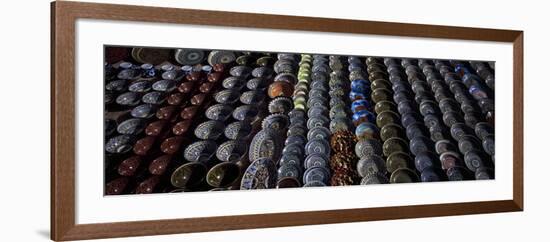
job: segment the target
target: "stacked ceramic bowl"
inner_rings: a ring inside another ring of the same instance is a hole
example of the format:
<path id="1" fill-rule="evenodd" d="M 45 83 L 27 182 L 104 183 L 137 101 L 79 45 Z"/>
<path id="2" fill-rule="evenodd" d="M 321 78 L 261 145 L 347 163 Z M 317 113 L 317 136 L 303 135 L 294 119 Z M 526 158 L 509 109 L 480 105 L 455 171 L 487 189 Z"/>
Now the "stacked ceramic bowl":
<path id="1" fill-rule="evenodd" d="M 293 103 L 292 96 L 294 88 L 298 81 L 296 74 L 298 66 L 299 56 L 292 54 L 277 54 L 277 60 L 274 65 L 274 70 L 276 74 L 273 81 L 269 86 L 267 90 L 267 94 L 271 99 L 268 106 L 269 115 L 262 120 L 261 129 L 253 138 L 249 149 L 249 160 L 253 163 L 248 166 L 241 181 L 240 189 L 256 189 L 275 188 L 277 184 L 278 178 L 277 164 L 283 152 L 285 138 L 287 130 L 290 124 L 290 119 L 288 114 L 293 108 Z M 294 177 L 299 177 L 299 171 L 294 170 L 294 173 L 288 175 Z M 285 174 L 291 171 L 284 171 Z"/>
<path id="2" fill-rule="evenodd" d="M 349 101 L 350 83 L 348 71 L 352 70 L 357 71 L 357 67 L 354 62 L 348 65 L 348 58 L 337 56 L 331 56 L 329 64 L 332 71 L 330 75 L 329 88 L 330 104 L 330 109 L 329 116 L 331 120 L 330 125 L 330 131 L 332 132 L 331 141 L 331 147 L 332 151 L 331 155 L 330 164 L 332 175 L 330 183 L 331 186 L 353 185 L 358 183 L 358 176 L 356 170 L 357 158 L 353 151 L 353 147 L 356 141 L 350 116 Z M 354 57 L 349 57 L 357 61 L 359 60 Z"/>
<path id="3" fill-rule="evenodd" d="M 106 66 L 106 73 L 111 73 L 113 79 L 106 82 L 105 89 L 105 104 L 108 109 L 121 110 L 132 110 L 129 115 L 113 115 L 105 118 L 105 136 L 107 141 L 105 145 L 107 166 L 115 166 L 107 169 L 116 172 L 107 175 L 106 179 L 111 180 L 107 183 L 106 190 L 106 194 L 118 194 L 122 193 L 135 192 L 135 184 L 128 184 L 139 182 L 135 177 L 138 172 L 141 178 L 148 173 L 141 154 L 132 154 L 132 149 L 139 136 L 143 134 L 147 121 L 153 117 L 158 107 L 152 104 L 143 103 L 141 97 L 146 93 L 151 91 L 151 85 L 154 79 L 145 79 L 152 77 L 147 75 L 147 71 L 140 66 L 129 62 L 121 62 L 111 66 Z M 153 69 L 151 65 L 144 65 L 144 67 Z M 137 172 L 137 167 L 141 169 Z"/>
<path id="4" fill-rule="evenodd" d="M 478 76 L 482 78 L 484 81 L 485 85 L 491 89 L 494 93 L 495 78 L 494 73 L 494 69 L 492 68 L 490 63 L 479 61 L 470 61 L 469 63 L 472 68 L 473 69 L 474 69 Z"/>
<path id="5" fill-rule="evenodd" d="M 107 116 L 117 116 L 118 121 L 125 120 L 119 123 L 117 129 L 132 138 L 128 139 L 113 138 L 109 140 L 105 146 L 108 153 L 119 154 L 121 159 L 116 168 L 118 175 L 131 178 L 136 184 L 136 188 L 128 192 L 135 193 L 165 192 L 170 190 L 170 186 L 167 186 L 169 173 L 180 160 L 176 155 L 181 150 L 181 146 L 184 141 L 184 136 L 188 131 L 193 122 L 194 115 L 177 116 L 179 112 L 185 109 L 199 109 L 203 104 L 205 99 L 213 90 L 217 79 L 206 78 L 214 71 L 212 67 L 197 66 L 189 72 L 185 72 L 169 62 L 165 62 L 155 67 L 150 64 L 144 64 L 140 66 L 127 62 L 123 62 L 118 65 L 119 72 L 116 77 L 129 78 L 127 87 L 115 87 L 118 80 L 107 82 L 106 90 L 128 91 L 117 96 L 116 103 L 106 105 Z M 131 76 L 128 70 L 133 70 L 138 74 Z M 199 78 L 188 79 L 191 73 Z M 107 186 L 106 192 L 112 191 L 111 187 Z M 191 100 L 184 104 L 183 99 Z M 112 122 L 107 117 L 106 122 Z M 134 154 L 129 155 L 131 149 Z M 113 189 L 119 191 L 122 189 Z"/>
<path id="6" fill-rule="evenodd" d="M 117 79 L 107 82 L 105 87 L 106 93 L 106 97 L 105 101 L 108 108 L 118 110 L 132 110 L 131 115 L 126 115 L 119 117 L 114 117 L 118 120 L 110 119 L 106 119 L 106 136 L 110 136 L 116 133 L 120 135 L 108 140 L 105 146 L 107 152 L 113 154 L 122 154 L 128 152 L 132 149 L 132 144 L 135 140 L 136 136 L 142 133 L 145 126 L 145 119 L 153 116 L 157 108 L 156 103 L 143 103 L 150 99 L 142 98 L 144 96 L 148 96 L 150 92 L 154 92 L 151 87 L 154 80 L 141 79 L 140 71 L 140 67 L 129 62 L 121 62 L 118 66 L 116 77 Z"/>
<path id="7" fill-rule="evenodd" d="M 197 124 L 195 118 L 197 115 L 192 112 L 181 115 L 184 110 L 200 110 L 217 86 L 217 80 L 208 81 L 207 75 L 213 71 L 211 65 L 203 70 L 202 65 L 196 65 L 191 71 L 184 71 L 179 69 L 170 63 L 166 63 L 161 66 L 161 75 L 164 80 L 176 80 L 175 86 L 168 82 L 164 84 L 175 91 L 164 96 L 159 94 L 159 98 L 166 97 L 166 101 L 169 105 L 160 108 L 157 114 L 157 118 L 162 121 L 150 125 L 150 130 L 153 135 L 157 128 L 165 129 L 164 133 L 160 132 L 163 140 L 160 145 L 160 149 L 164 155 L 158 157 L 151 162 L 149 169 L 153 174 L 161 174 L 169 177 L 174 168 L 182 163 L 182 159 L 176 155 L 180 154 L 184 143 L 188 142 L 185 138 L 190 131 L 190 127 Z M 146 139 L 143 143 L 137 142 L 134 150 L 136 150 L 137 144 L 142 144 L 138 147 L 146 151 L 149 144 Z M 184 100 L 192 99 L 183 106 Z M 190 78 L 192 74 L 195 78 Z M 183 86 L 185 88 L 179 89 Z"/>
<path id="8" fill-rule="evenodd" d="M 420 179 L 415 169 L 414 160 L 409 149 L 407 140 L 416 135 L 420 126 L 420 120 L 414 99 L 412 97 L 411 89 L 410 85 L 407 81 L 407 77 L 399 59 L 389 58 L 384 58 L 384 64 L 390 80 L 393 93 L 393 100 L 387 100 L 388 110 L 393 110 L 393 113 L 397 109 L 398 116 L 400 116 L 400 121 L 390 123 L 385 125 L 381 128 L 380 135 L 384 143 L 383 148 L 386 159 L 386 165 L 389 172 L 391 172 L 390 179 L 390 183 L 399 183 L 418 182 Z M 381 113 L 384 112 L 385 108 L 381 108 Z"/>
<path id="9" fill-rule="evenodd" d="M 184 66 L 181 68 L 185 74 L 186 82 L 180 84 L 178 88 L 179 92 L 184 93 L 197 84 L 204 81 L 198 88 L 201 94 L 191 96 L 190 104 L 183 96 L 174 97 L 174 105 L 177 105 L 180 110 L 179 116 L 175 118 L 175 124 L 171 129 L 176 136 L 168 139 L 162 145 L 168 149 L 172 149 L 182 153 L 183 159 L 173 171 L 170 178 L 170 184 L 178 189 L 175 191 L 193 190 L 204 184 L 208 168 L 220 162 L 215 159 L 216 150 L 220 147 L 218 141 L 222 136 L 225 125 L 224 122 L 231 113 L 231 108 L 226 103 L 215 106 L 211 104 L 212 97 L 218 97 L 221 91 L 217 91 L 222 78 L 227 72 L 225 65 L 218 64 L 214 67 L 207 65 L 196 64 L 191 68 Z M 190 126 L 194 128 L 193 134 L 198 139 L 190 139 L 190 136 L 186 135 Z M 202 112 L 204 109 L 209 110 L 203 116 Z M 207 76 L 200 75 L 199 72 L 207 73 Z"/>
<path id="10" fill-rule="evenodd" d="M 251 67 L 238 65 L 231 68 L 229 71 L 230 76 L 225 78 L 222 82 L 222 89 L 214 94 L 214 100 L 206 110 L 205 115 L 209 120 L 196 127 L 195 131 L 197 138 L 202 139 L 193 143 L 186 148 L 184 152 L 184 156 L 189 163 L 180 167 L 174 175 L 188 171 L 187 166 L 197 166 L 192 162 L 197 162 L 204 163 L 209 169 L 205 177 L 208 185 L 218 190 L 233 186 L 238 180 L 240 173 L 240 169 L 239 165 L 247 153 L 248 148 L 246 144 L 249 140 L 250 134 L 252 130 L 250 123 L 255 120 L 258 113 L 258 109 L 256 105 L 250 105 L 245 102 L 240 101 L 244 94 L 242 94 L 248 79 L 252 78 L 254 74 L 259 75 Z M 212 130 L 217 135 L 208 137 L 200 134 L 211 132 L 210 130 L 203 130 L 205 123 L 215 123 L 220 127 Z M 173 179 L 173 186 L 174 184 L 177 180 Z"/>
<path id="11" fill-rule="evenodd" d="M 330 70 L 328 63 L 329 61 L 327 57 L 323 55 L 314 55 L 312 62 L 312 70 L 310 78 L 308 98 L 306 103 L 307 113 L 307 119 L 305 128 L 303 134 L 307 139 L 304 151 L 305 159 L 303 165 L 305 170 L 302 178 L 303 186 L 307 187 L 328 185 L 330 178 L 330 171 L 328 166 L 328 162 L 330 157 L 330 147 L 329 140 L 330 138 L 328 110 L 328 82 Z"/>
<path id="12" fill-rule="evenodd" d="M 442 181 L 449 180 L 494 179 L 494 138 L 494 63 L 490 62 L 320 55 L 185 49 L 124 48 L 107 55 L 105 67 L 105 165 L 106 195 L 117 194 L 275 188 Z"/>
<path id="13" fill-rule="evenodd" d="M 443 167 L 439 157 L 435 150 L 435 143 L 448 138 L 448 131 L 441 119 L 441 113 L 440 109 L 429 84 L 426 80 L 424 73 L 430 74 L 430 67 L 433 63 L 429 60 L 421 60 L 410 59 L 401 62 L 405 71 L 414 96 L 415 106 L 418 107 L 417 117 L 424 122 L 413 123 L 410 130 L 415 132 L 410 132 L 410 151 L 415 155 L 415 166 L 421 175 L 420 177 L 422 182 L 430 182 L 443 180 L 445 176 L 442 169 L 447 169 L 447 166 Z M 446 153 L 443 157 L 448 157 L 452 153 Z M 455 157 L 459 163 L 459 157 Z"/>
<path id="14" fill-rule="evenodd" d="M 446 173 L 439 178 L 445 177 L 449 180 L 461 180 L 468 179 L 468 173 L 464 168 L 463 156 L 458 151 L 456 143 L 450 135 L 450 126 L 448 126 L 454 119 L 456 113 L 460 111 L 457 104 L 444 81 L 442 76 L 437 70 L 436 65 L 433 61 L 427 60 L 419 60 L 419 65 L 422 70 L 423 75 L 418 74 L 421 78 L 414 87 L 417 92 L 429 93 L 431 89 L 433 99 L 421 102 L 420 109 L 424 116 L 425 124 L 429 129 L 431 139 L 434 143 L 435 152 L 439 157 L 441 168 Z M 427 87 L 424 83 L 425 79 L 429 85 Z M 438 105 L 436 109 L 434 102 Z M 438 64 L 443 62 L 436 61 Z"/>
<path id="15" fill-rule="evenodd" d="M 351 86 L 349 96 L 351 103 L 351 110 L 353 113 L 353 123 L 356 127 L 355 134 L 357 141 L 354 147 L 354 153 L 359 159 L 356 165 L 357 173 L 361 179 L 360 183 L 364 185 L 371 184 L 380 184 L 387 183 L 386 169 L 382 151 L 382 146 L 379 136 L 379 129 L 376 124 L 376 117 L 372 95 L 372 83 L 368 79 L 372 79 L 369 74 L 373 72 L 373 78 L 380 69 L 376 65 L 374 58 L 369 58 L 365 63 L 356 57 L 348 57 Z M 381 80 L 382 77 L 375 76 Z M 378 102 L 382 101 L 375 98 Z"/>
<path id="16" fill-rule="evenodd" d="M 483 122 L 484 118 L 481 114 L 484 108 L 488 109 L 492 108 L 486 106 L 491 100 L 480 93 L 473 93 L 484 97 L 477 102 L 464 83 L 471 84 L 480 82 L 472 81 L 473 75 L 465 75 L 470 77 L 464 78 L 464 73 L 468 73 L 467 67 L 462 63 L 453 63 L 442 61 L 436 61 L 436 67 L 445 78 L 445 82 L 454 96 L 454 101 L 447 101 L 443 104 L 439 104 L 446 109 L 443 114 L 443 119 L 445 123 L 450 129 L 451 135 L 458 144 L 458 149 L 463 156 L 463 160 L 466 167 L 470 172 L 461 169 L 462 175 L 469 177 L 472 171 L 477 179 L 489 179 L 493 177 L 493 163 L 490 155 L 494 153 L 494 141 L 493 136 L 485 136 L 494 132 L 491 123 Z M 483 147 L 480 137 L 485 140 L 485 148 L 480 148 Z M 455 176 L 459 176 L 457 171 Z M 492 113 L 489 109 L 488 114 Z M 485 152 L 481 149 L 487 149 Z M 485 117 L 489 118 L 490 114 Z M 459 75 L 463 75 L 462 79 Z"/>
<path id="17" fill-rule="evenodd" d="M 478 76 L 484 79 L 484 83 L 492 90 L 490 91 L 482 85 L 484 84 L 478 83 L 471 85 L 475 88 L 470 87 L 470 93 L 477 99 L 480 106 L 485 115 L 487 122 L 480 122 L 476 124 L 474 128 L 477 136 L 482 142 L 483 150 L 490 156 L 494 165 L 495 148 L 494 143 L 494 103 L 491 99 L 491 102 L 478 97 L 484 97 L 482 90 L 486 90 L 486 96 L 489 98 L 494 91 L 494 67 L 490 65 L 495 63 L 493 62 L 490 63 L 477 61 L 471 61 L 470 64 L 472 69 L 474 69 Z"/>
<path id="18" fill-rule="evenodd" d="M 466 62 L 462 62 L 454 61 L 450 64 L 453 64 L 455 70 L 455 74 L 457 74 L 464 85 L 468 88 L 468 92 L 470 95 L 470 100 L 476 103 L 482 112 L 468 114 L 473 118 L 465 120 L 468 125 L 477 121 L 484 120 L 493 124 L 494 122 L 495 109 L 492 89 L 489 88 L 484 80 L 479 76 L 475 72 L 471 66 Z M 491 78 L 488 75 L 487 78 Z M 462 99 L 462 96 L 458 97 Z"/>
<path id="19" fill-rule="evenodd" d="M 302 186 L 302 175 L 304 168 L 303 162 L 304 160 L 304 147 L 306 143 L 306 138 L 305 133 L 307 132 L 306 119 L 306 107 L 308 98 L 309 82 L 311 79 L 311 71 L 312 55 L 302 54 L 299 64 L 298 76 L 298 80 L 294 88 L 292 97 L 293 105 L 293 109 L 288 114 L 290 123 L 286 138 L 282 156 L 278 162 L 278 177 L 277 188 L 281 188 L 298 187 Z"/>
<path id="20" fill-rule="evenodd" d="M 369 57 L 365 61 L 366 65 L 360 68 L 368 73 L 367 78 L 352 80 L 352 92 L 362 93 L 362 95 L 349 95 L 352 99 L 352 110 L 354 113 L 354 124 L 358 126 L 355 131 L 358 141 L 355 147 L 355 151 L 359 159 L 357 166 L 358 174 L 362 177 L 361 184 L 381 184 L 389 182 L 387 174 L 388 170 L 385 163 L 383 145 L 380 136 L 380 128 L 392 124 L 395 120 L 395 116 L 387 115 L 393 113 L 392 109 L 395 105 L 391 102 L 391 86 L 387 80 L 388 77 L 381 59 L 373 57 Z"/>

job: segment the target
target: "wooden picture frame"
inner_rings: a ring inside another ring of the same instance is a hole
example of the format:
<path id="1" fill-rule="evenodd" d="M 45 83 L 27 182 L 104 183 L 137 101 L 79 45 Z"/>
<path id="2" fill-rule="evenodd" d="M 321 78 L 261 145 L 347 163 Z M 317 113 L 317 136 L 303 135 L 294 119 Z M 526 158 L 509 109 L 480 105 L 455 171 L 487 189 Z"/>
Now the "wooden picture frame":
<path id="1" fill-rule="evenodd" d="M 320 224 L 456 215 L 520 211 L 523 211 L 523 32 L 519 31 L 397 23 L 306 17 L 182 9 L 123 5 L 68 2 L 63 1 L 51 3 L 51 188 L 51 239 L 55 241 L 167 234 L 212 231 Z M 145 221 L 90 224 L 76 224 L 75 219 L 75 59 L 75 21 L 80 18 L 186 24 L 294 30 L 397 36 L 492 41 L 513 43 L 513 107 L 514 111 L 513 126 L 513 199 L 496 201 L 386 207 L 376 208 L 361 208 L 321 211 L 210 217 Z"/>

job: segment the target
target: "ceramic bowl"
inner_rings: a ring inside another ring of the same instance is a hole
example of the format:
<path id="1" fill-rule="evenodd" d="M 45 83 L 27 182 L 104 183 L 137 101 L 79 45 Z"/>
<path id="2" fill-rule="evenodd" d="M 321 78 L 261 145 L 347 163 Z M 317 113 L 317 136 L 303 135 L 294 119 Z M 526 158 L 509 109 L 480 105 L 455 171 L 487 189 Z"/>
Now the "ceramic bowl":
<path id="1" fill-rule="evenodd" d="M 154 136 L 146 136 L 142 138 L 138 140 L 137 140 L 133 147 L 133 150 L 135 154 L 140 155 L 147 155 L 155 143 L 156 139 L 156 137 Z"/>
<path id="2" fill-rule="evenodd" d="M 233 109 L 230 105 L 222 104 L 216 104 L 211 106 L 206 110 L 205 114 L 208 119 L 219 121 L 226 121 L 231 115 L 233 111 Z"/>
<path id="3" fill-rule="evenodd" d="M 268 91 L 268 95 L 272 98 L 278 97 L 280 96 L 291 97 L 294 89 L 292 84 L 287 82 L 281 81 L 277 81 L 279 82 L 274 82 L 269 86 Z"/>
<path id="4" fill-rule="evenodd" d="M 252 130 L 252 127 L 249 122 L 240 121 L 236 121 L 227 125 L 224 131 L 224 134 L 226 138 L 233 140 L 243 138 L 249 135 Z"/>
<path id="5" fill-rule="evenodd" d="M 280 113 L 285 114 L 289 112 L 293 107 L 293 103 L 291 98 L 287 97 L 278 97 L 269 102 L 268 111 L 273 114 L 276 113 Z"/>
<path id="6" fill-rule="evenodd" d="M 302 167 L 302 157 L 297 154 L 291 153 L 285 153 L 287 154 L 282 154 L 282 155 L 278 163 L 279 166 L 284 166 L 289 164 L 294 165 L 298 167 Z"/>
<path id="7" fill-rule="evenodd" d="M 356 135 L 358 139 L 374 139 L 378 138 L 379 134 L 379 130 L 378 130 L 377 126 L 372 123 L 368 122 L 364 122 L 362 123 L 356 127 L 355 131 L 355 135 Z"/>
<path id="8" fill-rule="evenodd" d="M 210 169 L 206 175 L 206 180 L 209 185 L 218 188 L 224 188 L 230 186 L 236 182 L 237 182 L 240 175 L 240 169 L 238 165 L 232 162 L 223 162 L 214 166 Z"/>
<path id="9" fill-rule="evenodd" d="M 433 153 L 429 151 L 423 151 L 415 155 L 415 166 L 417 170 L 418 171 L 422 172 L 423 171 L 429 167 L 435 167 L 435 166 L 438 162 L 437 156 Z"/>
<path id="10" fill-rule="evenodd" d="M 262 129 L 270 129 L 280 133 L 281 132 L 285 132 L 290 124 L 290 121 L 287 115 L 286 115 L 278 113 L 276 114 L 272 114 L 266 117 L 262 122 Z"/>
<path id="11" fill-rule="evenodd" d="M 361 158 L 357 163 L 357 170 L 358 174 L 362 177 L 364 177 L 369 173 L 373 173 L 377 172 L 384 173 L 386 172 L 386 168 L 384 159 L 377 155 L 372 155 L 368 156 L 362 157 Z"/>
<path id="12" fill-rule="evenodd" d="M 315 181 L 311 181 L 303 185 L 303 187 L 323 187 L 327 185 L 324 182 L 320 181 L 313 180 Z"/>
<path id="13" fill-rule="evenodd" d="M 255 161 L 261 158 L 267 158 L 273 161 L 278 161 L 281 155 L 284 143 L 284 141 L 281 135 L 268 129 L 265 129 L 260 131 L 255 135 L 250 144 L 249 153 L 249 160 Z"/>
<path id="14" fill-rule="evenodd" d="M 214 94 L 214 98 L 218 103 L 225 104 L 232 104 L 239 100 L 240 94 L 238 90 L 230 89 L 226 89 L 224 90 L 223 90 Z"/>
<path id="15" fill-rule="evenodd" d="M 117 168 L 117 171 L 119 175 L 124 176 L 133 176 L 139 167 L 142 161 L 140 156 L 132 156 L 128 158 L 120 162 L 120 163 Z"/>
<path id="16" fill-rule="evenodd" d="M 400 168 L 407 168 L 410 163 L 411 165 L 413 160 L 410 155 L 404 152 L 395 152 L 386 158 L 386 167 L 387 171 L 391 173 Z"/>
<path id="17" fill-rule="evenodd" d="M 237 77 L 241 77 L 246 78 L 251 75 L 253 69 L 247 66 L 242 66 L 242 65 L 240 66 L 235 66 L 230 69 L 230 74 L 233 76 Z"/>
<path id="18" fill-rule="evenodd" d="M 218 148 L 217 143 L 211 140 L 206 140 L 202 141 L 198 141 L 191 144 L 186 147 L 183 153 L 186 160 L 192 162 L 205 162 L 209 160 L 213 156 L 217 149 Z"/>
<path id="19" fill-rule="evenodd" d="M 416 173 L 416 172 L 408 168 L 399 168 L 392 173 L 390 177 L 390 183 L 407 183 L 418 182 L 420 179 Z"/>
<path id="20" fill-rule="evenodd" d="M 270 80 L 262 77 L 258 77 L 250 79 L 246 83 L 246 87 L 251 90 L 258 90 L 256 89 L 262 90 L 268 87 Z"/>
<path id="21" fill-rule="evenodd" d="M 241 94 L 241 95 L 239 98 L 240 102 L 244 104 L 255 104 L 263 102 L 266 96 L 265 92 L 264 92 L 257 90 L 250 90 L 252 91 L 247 91 Z"/>
<path id="22" fill-rule="evenodd" d="M 126 80 L 113 80 L 115 81 L 111 81 L 105 85 L 105 89 L 109 91 L 121 92 L 125 90 L 126 90 L 127 85 L 128 81 Z"/>
<path id="23" fill-rule="evenodd" d="M 105 186 L 105 195 L 117 195 L 122 194 L 126 189 L 127 191 L 128 184 L 130 183 L 130 179 L 127 177 L 120 177 L 108 182 Z"/>
<path id="24" fill-rule="evenodd" d="M 305 147 L 306 155 L 313 154 L 323 154 L 327 156 L 330 156 L 330 145 L 328 141 L 324 139 L 318 138 L 314 138 L 316 139 L 309 140 L 306 145 Z"/>
<path id="25" fill-rule="evenodd" d="M 133 92 L 125 92 L 127 93 L 120 94 L 120 95 L 116 97 L 116 103 L 121 105 L 128 106 L 135 106 L 139 104 L 141 96 L 137 93 Z"/>
<path id="26" fill-rule="evenodd" d="M 255 160 L 248 167 L 245 171 L 242 178 L 241 183 L 240 190 L 260 189 L 267 189 L 276 187 L 277 179 L 277 170 L 274 162 L 269 158 L 260 158 Z"/>
<path id="27" fill-rule="evenodd" d="M 355 148 L 355 154 L 359 157 L 363 157 L 373 155 L 381 155 L 383 152 L 382 145 L 378 140 L 374 139 L 363 139 L 356 143 Z"/>
<path id="28" fill-rule="evenodd" d="M 151 174 L 156 175 L 163 175 L 166 171 L 173 160 L 173 156 L 171 155 L 161 155 L 153 160 L 149 165 L 148 169 Z"/>
<path id="29" fill-rule="evenodd" d="M 405 132 L 403 128 L 398 124 L 391 123 L 383 126 L 380 130 L 380 137 L 382 141 L 385 141 L 393 137 L 401 137 L 405 136 Z"/>
<path id="30" fill-rule="evenodd" d="M 382 147 L 383 153 L 386 157 L 395 152 L 408 152 L 408 145 L 406 141 L 400 138 L 394 137 L 389 139 L 384 142 Z"/>
<path id="31" fill-rule="evenodd" d="M 213 66 L 217 65 L 218 64 L 227 64 L 232 62 L 235 61 L 236 57 L 234 53 L 234 52 L 229 51 L 215 50 L 210 52 L 207 58 L 208 63 Z"/>
<path id="32" fill-rule="evenodd" d="M 197 126 L 194 132 L 194 133 L 197 138 L 205 140 L 210 139 L 214 140 L 218 138 L 223 132 L 225 127 L 223 122 L 214 120 L 210 120 L 202 123 Z"/>
<path id="33" fill-rule="evenodd" d="M 117 74 L 117 78 L 120 79 L 128 80 L 133 79 L 139 74 L 139 72 L 133 69 L 124 69 Z"/>
<path id="34" fill-rule="evenodd" d="M 298 81 L 297 77 L 294 74 L 290 73 L 281 73 L 276 76 L 275 75 L 274 81 L 277 82 L 281 81 L 283 82 L 287 82 L 295 86 Z"/>
<path id="35" fill-rule="evenodd" d="M 303 145 L 299 144 L 290 144 L 288 145 L 287 145 L 283 148 L 282 153 L 283 155 L 292 154 L 297 156 L 301 159 L 304 157 L 305 153 L 305 149 Z"/>
<path id="36" fill-rule="evenodd" d="M 306 184 L 310 182 L 317 181 L 319 181 L 327 185 L 330 179 L 330 171 L 329 169 L 325 167 L 316 166 L 311 168 L 310 168 L 305 171 L 303 177 L 303 183 Z"/>
<path id="37" fill-rule="evenodd" d="M 300 181 L 297 179 L 293 177 L 285 177 L 281 179 L 278 180 L 276 188 L 289 188 L 300 187 L 301 185 Z"/>
<path id="38" fill-rule="evenodd" d="M 133 108 L 131 112 L 131 116 L 135 118 L 139 118 L 146 119 L 151 117 L 154 116 L 157 110 L 157 108 L 155 105 L 151 104 L 143 104 Z"/>
<path id="39" fill-rule="evenodd" d="M 424 136 L 417 136 L 410 140 L 409 144 L 409 148 L 412 154 L 417 155 L 425 151 L 431 151 L 435 145 L 433 141 L 430 139 Z"/>
<path id="40" fill-rule="evenodd" d="M 132 141 L 134 140 L 134 136 L 128 135 L 123 134 L 123 135 L 116 136 L 109 139 L 107 143 L 105 145 L 105 150 L 110 153 L 125 153 L 131 150 L 132 148 Z"/>
<path id="41" fill-rule="evenodd" d="M 378 127 L 382 127 L 388 124 L 397 124 L 400 122 L 400 118 L 398 114 L 392 111 L 386 111 L 382 112 L 376 116 L 376 123 Z"/>
<path id="42" fill-rule="evenodd" d="M 173 172 L 170 179 L 171 183 L 174 187 L 183 188 L 192 188 L 198 185 L 203 182 L 206 176 L 207 172 L 207 167 L 204 163 L 200 162 L 191 162 L 180 166 Z"/>
<path id="43" fill-rule="evenodd" d="M 316 154 L 311 154 L 306 157 L 304 161 L 304 165 L 306 169 L 308 169 L 316 166 L 325 167 L 329 167 L 329 157 L 323 154 L 319 154 L 315 153 Z"/>
<path id="44" fill-rule="evenodd" d="M 256 106 L 252 104 L 248 105 L 243 105 L 236 108 L 234 110 L 232 114 L 233 118 L 237 120 L 242 121 L 249 120 L 255 118 L 259 111 L 257 106 Z"/>
<path id="45" fill-rule="evenodd" d="M 464 161 L 468 169 L 473 172 L 480 168 L 484 168 L 488 165 L 484 156 L 481 151 L 477 150 L 473 150 L 466 152 L 464 155 Z"/>
<path id="46" fill-rule="evenodd" d="M 240 77 L 231 76 L 229 77 L 228 77 L 222 81 L 222 86 L 227 89 L 231 89 L 240 90 L 246 85 L 246 81 L 245 79 Z"/>
<path id="47" fill-rule="evenodd" d="M 441 179 L 436 170 L 432 167 L 428 167 L 421 172 L 420 178 L 421 182 L 434 182 L 441 181 Z"/>
<path id="48" fill-rule="evenodd" d="M 318 138 L 326 140 L 329 140 L 331 134 L 330 130 L 325 127 L 314 127 L 314 128 L 309 130 L 307 135 L 307 139 L 310 140 Z"/>
<path id="49" fill-rule="evenodd" d="M 175 52 L 174 57 L 176 61 L 180 64 L 185 65 L 193 65 L 201 63 L 204 59 L 205 55 L 204 51 L 196 49 L 177 49 Z"/>
<path id="50" fill-rule="evenodd" d="M 246 144 L 241 141 L 233 140 L 229 140 L 219 145 L 216 152 L 216 156 L 219 160 L 223 161 L 236 162 L 240 160 L 246 153 L 248 148 Z"/>
<path id="51" fill-rule="evenodd" d="M 161 104 L 166 100 L 166 96 L 164 93 L 156 91 L 152 91 L 152 92 L 147 93 L 142 97 L 142 101 L 145 103 L 152 104 Z"/>
<path id="52" fill-rule="evenodd" d="M 285 146 L 293 144 L 304 145 L 307 141 L 305 137 L 300 135 L 290 135 L 292 136 L 287 136 L 287 138 L 285 140 Z"/>
<path id="53" fill-rule="evenodd" d="M 363 185 L 381 184 L 385 184 L 389 183 L 389 181 L 387 177 L 382 173 L 378 172 L 370 172 L 372 173 L 367 173 L 361 180 L 360 184 Z"/>
<path id="54" fill-rule="evenodd" d="M 130 118 L 120 123 L 117 127 L 117 132 L 121 134 L 134 135 L 136 135 L 142 132 L 145 128 L 145 123 L 143 119 L 135 118 Z"/>
<path id="55" fill-rule="evenodd" d="M 345 130 L 350 131 L 348 130 L 353 130 L 353 125 L 351 122 L 351 120 L 346 117 L 337 117 L 330 121 L 329 126 L 331 133 L 335 133 L 339 131 Z"/>
<path id="56" fill-rule="evenodd" d="M 307 122 L 307 127 L 308 129 L 312 129 L 315 127 L 329 127 L 330 121 L 328 117 L 324 116 L 313 116 L 315 117 L 310 117 Z"/>
<path id="57" fill-rule="evenodd" d="M 277 171 L 278 179 L 281 179 L 285 177 L 293 177 L 297 179 L 301 178 L 301 168 L 293 164 L 287 164 L 280 166 Z"/>

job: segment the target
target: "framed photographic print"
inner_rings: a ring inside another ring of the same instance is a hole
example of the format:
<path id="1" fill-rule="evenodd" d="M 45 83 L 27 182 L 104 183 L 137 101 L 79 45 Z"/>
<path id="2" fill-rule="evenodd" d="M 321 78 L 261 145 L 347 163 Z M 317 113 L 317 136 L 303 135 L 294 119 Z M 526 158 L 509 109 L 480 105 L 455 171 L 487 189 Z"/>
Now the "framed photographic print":
<path id="1" fill-rule="evenodd" d="M 71 240 L 362 221 L 519 211 L 523 208 L 523 32 L 519 31 L 229 12 L 73 2 L 52 2 L 52 195 L 51 228 L 52 240 Z"/>

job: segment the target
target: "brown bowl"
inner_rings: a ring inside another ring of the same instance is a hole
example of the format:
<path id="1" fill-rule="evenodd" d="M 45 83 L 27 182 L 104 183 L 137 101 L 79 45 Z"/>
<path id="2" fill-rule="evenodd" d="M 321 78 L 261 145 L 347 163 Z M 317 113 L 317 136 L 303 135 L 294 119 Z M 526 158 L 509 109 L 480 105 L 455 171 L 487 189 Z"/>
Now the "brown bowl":
<path id="1" fill-rule="evenodd" d="M 198 162 L 191 162 L 183 165 L 179 167 L 172 173 L 171 178 L 171 183 L 174 187 L 183 188 L 189 188 L 194 187 L 198 185 L 203 182 L 206 176 L 207 172 L 207 167 L 204 163 Z"/>
<path id="2" fill-rule="evenodd" d="M 206 180 L 208 184 L 214 187 L 226 187 L 230 186 L 236 182 L 240 176 L 240 168 L 236 163 L 232 162 L 223 162 L 216 165 L 209 170 L 206 176 Z"/>
<path id="3" fill-rule="evenodd" d="M 138 140 L 134 145 L 133 150 L 135 154 L 140 155 L 146 155 L 150 151 L 153 146 L 155 142 L 156 138 L 155 136 L 146 136 L 143 138 Z"/>
<path id="4" fill-rule="evenodd" d="M 152 136 L 156 136 L 160 134 L 167 126 L 168 122 L 165 120 L 159 120 L 151 123 L 146 127 L 145 132 L 147 135 Z"/>
<path id="5" fill-rule="evenodd" d="M 183 141 L 183 137 L 179 136 L 176 136 L 168 138 L 162 142 L 161 147 L 161 151 L 167 154 L 173 154 L 177 152 L 180 148 Z"/>
<path id="6" fill-rule="evenodd" d="M 167 169 L 169 165 L 172 160 L 172 155 L 163 155 L 153 160 L 150 164 L 148 168 L 150 173 L 154 175 L 162 175 Z"/>
<path id="7" fill-rule="evenodd" d="M 301 187 L 300 181 L 294 177 L 285 177 L 281 179 L 280 179 L 277 184 L 277 188 L 288 188 Z"/>
<path id="8" fill-rule="evenodd" d="M 291 83 L 283 81 L 278 81 L 271 84 L 268 89 L 268 95 L 272 98 L 278 97 L 280 96 L 291 97 L 293 92 L 293 86 Z"/>

